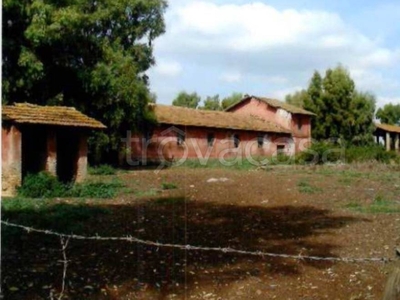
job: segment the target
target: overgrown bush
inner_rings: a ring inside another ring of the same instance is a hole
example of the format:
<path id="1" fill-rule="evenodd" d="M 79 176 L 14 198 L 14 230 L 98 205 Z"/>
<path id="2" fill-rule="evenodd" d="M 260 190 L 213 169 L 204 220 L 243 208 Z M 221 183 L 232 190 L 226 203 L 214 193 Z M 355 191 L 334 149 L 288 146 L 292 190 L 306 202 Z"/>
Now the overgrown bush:
<path id="1" fill-rule="evenodd" d="M 346 161 L 350 163 L 357 162 L 375 161 L 383 163 L 389 163 L 398 160 L 398 156 L 395 152 L 391 151 L 386 151 L 383 146 L 375 145 L 373 146 L 355 147 L 355 146 L 347 148 L 345 153 Z"/>
<path id="2" fill-rule="evenodd" d="M 305 163 L 320 164 L 332 162 L 337 162 L 343 160 L 343 148 L 339 145 L 334 144 L 329 142 L 314 142 L 311 147 L 306 150 L 298 155 L 296 159 L 297 163 Z"/>
<path id="3" fill-rule="evenodd" d="M 66 193 L 68 189 L 68 187 L 57 180 L 57 178 L 53 176 L 46 172 L 41 172 L 37 174 L 28 174 L 25 178 L 21 187 L 18 188 L 18 194 L 23 197 L 36 198 L 45 198 L 60 197 Z"/>
<path id="4" fill-rule="evenodd" d="M 90 167 L 88 171 L 90 175 L 114 175 L 116 174 L 116 170 L 111 166 L 106 164 L 97 166 L 93 167 Z"/>
<path id="5" fill-rule="evenodd" d="M 84 197 L 91 198 L 111 198 L 115 196 L 120 188 L 124 185 L 117 181 L 107 182 L 89 182 L 73 184 L 65 184 L 58 181 L 57 178 L 46 172 L 39 172 L 41 173 L 27 175 L 22 185 L 18 190 L 18 195 L 23 197 L 32 198 L 53 198 L 57 197 L 61 198 L 65 197 L 80 198 Z"/>

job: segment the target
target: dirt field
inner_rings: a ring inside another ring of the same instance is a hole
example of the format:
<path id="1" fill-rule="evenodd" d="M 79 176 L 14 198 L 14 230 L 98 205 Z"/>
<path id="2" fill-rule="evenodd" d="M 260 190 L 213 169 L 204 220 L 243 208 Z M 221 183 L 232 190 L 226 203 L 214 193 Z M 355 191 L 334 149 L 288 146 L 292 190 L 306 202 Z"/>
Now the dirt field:
<path id="1" fill-rule="evenodd" d="M 395 258 L 395 248 L 400 246 L 400 171 L 381 166 L 357 167 L 272 167 L 267 170 L 242 170 L 173 168 L 156 173 L 150 170 L 122 172 L 117 176 L 127 187 L 116 199 L 96 200 L 54 200 L 54 206 L 62 206 L 67 212 L 58 220 L 52 219 L 53 205 L 38 212 L 31 208 L 21 207 L 12 211 L 3 211 L 3 217 L 11 221 L 20 219 L 21 214 L 26 214 L 44 229 L 52 228 L 73 222 L 79 234 L 109 236 L 132 236 L 164 243 L 185 244 L 208 247 L 228 247 L 242 250 L 321 257 Z M 355 263 L 285 259 L 213 252 L 160 248 L 124 242 L 90 241 L 71 240 L 66 251 L 69 261 L 67 273 L 65 299 L 347 299 L 381 299 L 387 276 L 396 263 L 367 262 Z M 61 288 L 63 265 L 59 238 L 7 229 L 3 227 L 2 275 L 3 291 L 6 299 L 48 299 L 52 292 L 56 297 Z"/>

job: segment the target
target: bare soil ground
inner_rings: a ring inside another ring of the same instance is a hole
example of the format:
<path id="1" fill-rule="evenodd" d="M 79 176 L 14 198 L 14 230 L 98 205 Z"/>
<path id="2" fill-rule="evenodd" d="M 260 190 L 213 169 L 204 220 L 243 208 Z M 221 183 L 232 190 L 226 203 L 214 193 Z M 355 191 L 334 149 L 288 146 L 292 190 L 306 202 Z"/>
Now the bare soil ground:
<path id="1" fill-rule="evenodd" d="M 98 200 L 54 200 L 54 205 L 69 206 L 69 214 L 78 214 L 83 204 L 90 209 L 96 210 L 92 218 L 81 219 L 79 232 L 86 235 L 117 236 L 130 235 L 159 242 L 209 247 L 228 247 L 242 250 L 327 257 L 370 257 L 395 258 L 395 248 L 400 246 L 400 172 L 383 166 L 370 166 L 358 167 L 272 167 L 267 170 L 249 170 L 171 168 L 157 173 L 150 170 L 122 172 L 117 175 L 128 188 L 116 199 Z M 211 252 L 160 248 L 123 242 L 83 241 L 71 240 L 67 249 L 68 266 L 64 299 L 308 299 L 381 299 L 388 272 L 395 266 L 396 262 L 385 263 L 369 262 L 355 263 L 286 259 Z M 62 257 L 59 238 L 19 231 L 6 234 L 4 226 L 2 239 L 2 290 L 6 299 L 49 299 L 49 295 L 59 293 L 62 280 Z M 52 228 L 53 224 L 47 221 L 52 209 L 37 214 L 43 229 Z M 22 213 L 31 213 L 22 210 L 3 213 L 10 222 Z M 176 185 L 176 189 L 162 190 L 163 183 Z M 226 181 L 207 182 L 211 179 L 228 178 Z"/>

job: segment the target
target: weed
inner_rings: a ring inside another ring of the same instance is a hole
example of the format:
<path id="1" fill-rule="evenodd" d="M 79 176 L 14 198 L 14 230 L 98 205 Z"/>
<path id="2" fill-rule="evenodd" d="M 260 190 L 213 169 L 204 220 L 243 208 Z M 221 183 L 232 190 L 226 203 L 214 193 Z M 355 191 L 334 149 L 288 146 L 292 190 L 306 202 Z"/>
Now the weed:
<path id="1" fill-rule="evenodd" d="M 297 186 L 298 186 L 299 191 L 302 193 L 312 194 L 317 192 L 321 191 L 321 189 L 311 185 L 308 182 L 304 181 L 300 181 Z"/>
<path id="2" fill-rule="evenodd" d="M 75 184 L 65 184 L 58 181 L 57 178 L 45 172 L 42 172 L 34 175 L 30 174 L 25 178 L 22 186 L 18 190 L 18 194 L 20 197 L 35 198 L 53 198 L 58 197 L 62 198 L 67 197 L 73 197 L 80 198 L 84 197 L 95 198 L 110 198 L 114 197 L 123 185 L 118 180 L 114 180 L 111 182 L 90 182 Z"/>
<path id="3" fill-rule="evenodd" d="M 88 173 L 91 175 L 115 175 L 116 173 L 116 171 L 112 166 L 104 164 L 105 165 L 100 165 L 95 167 L 91 167 L 88 169 Z"/>
<path id="4" fill-rule="evenodd" d="M 380 195 L 376 196 L 372 203 L 368 205 L 362 205 L 358 203 L 353 202 L 346 205 L 346 208 L 348 208 L 355 211 L 363 213 L 372 213 L 370 214 L 384 213 L 388 214 L 389 213 L 400 213 L 400 205 L 397 205 L 391 201 L 390 201 L 386 199 Z"/>
<path id="5" fill-rule="evenodd" d="M 164 182 L 163 181 L 161 185 L 163 190 L 168 190 L 177 189 L 178 187 L 177 185 L 173 183 Z"/>

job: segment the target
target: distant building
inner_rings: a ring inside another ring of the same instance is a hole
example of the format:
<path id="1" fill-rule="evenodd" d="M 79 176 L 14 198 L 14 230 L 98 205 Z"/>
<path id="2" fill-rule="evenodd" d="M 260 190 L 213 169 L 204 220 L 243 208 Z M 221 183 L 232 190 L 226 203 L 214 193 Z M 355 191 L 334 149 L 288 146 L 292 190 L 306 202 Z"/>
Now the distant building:
<path id="1" fill-rule="evenodd" d="M 273 99 L 254 96 L 246 96 L 245 98 L 238 102 L 227 108 L 226 111 L 231 113 L 257 117 L 270 122 L 281 126 L 290 132 L 295 146 L 294 152 L 299 152 L 305 149 L 310 145 L 311 139 L 311 119 L 315 114 L 298 107 Z"/>
<path id="2" fill-rule="evenodd" d="M 225 158 L 241 156 L 248 157 L 273 156 L 280 152 L 287 154 L 296 152 L 291 126 L 274 118 L 272 120 L 261 117 L 262 113 L 258 114 L 249 112 L 243 113 L 226 112 L 194 109 L 172 106 L 151 104 L 150 109 L 154 112 L 158 125 L 149 132 L 140 135 L 134 136 L 131 142 L 131 155 L 134 162 L 138 161 L 144 163 L 163 160 L 178 160 L 182 158 Z M 310 131 L 310 124 L 309 119 L 312 114 L 301 110 L 301 117 L 296 116 L 295 120 L 302 119 L 301 130 L 296 130 L 296 135 L 309 139 Z"/>
<path id="3" fill-rule="evenodd" d="M 400 126 L 385 124 L 380 124 L 376 123 L 375 126 L 375 130 L 374 134 L 376 139 L 376 143 L 380 144 L 380 138 L 382 138 L 386 149 L 388 151 L 395 150 L 393 151 L 399 152 L 400 148 Z"/>
<path id="4" fill-rule="evenodd" d="M 24 103 L 5 106 L 2 106 L 2 196 L 11 196 L 15 194 L 16 187 L 21 185 L 23 179 L 27 174 L 45 171 L 56 176 L 63 181 L 82 181 L 87 174 L 87 136 L 90 130 L 106 128 L 103 124 L 81 113 L 74 108 L 55 106 L 41 106 Z"/>

